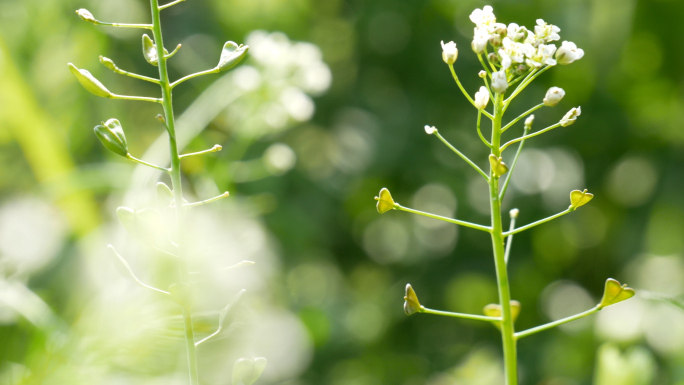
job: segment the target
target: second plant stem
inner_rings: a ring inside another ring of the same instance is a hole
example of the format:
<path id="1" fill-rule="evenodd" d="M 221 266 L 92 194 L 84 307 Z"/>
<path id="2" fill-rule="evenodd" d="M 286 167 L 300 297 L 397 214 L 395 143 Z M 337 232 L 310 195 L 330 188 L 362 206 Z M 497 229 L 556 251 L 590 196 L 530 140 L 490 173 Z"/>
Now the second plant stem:
<path id="1" fill-rule="evenodd" d="M 501 201 L 499 197 L 499 178 L 490 170 L 489 184 L 491 215 L 491 234 L 496 271 L 499 300 L 501 308 L 501 330 L 503 346 L 506 385 L 517 385 L 518 381 L 517 374 L 517 358 L 515 334 L 510 303 L 511 298 L 507 267 L 505 259 L 504 241 L 501 211 Z M 496 93 L 494 100 L 494 118 L 492 122 L 491 153 L 498 158 L 501 154 L 499 149 L 501 137 L 501 127 L 504 108 L 503 95 Z"/>
<path id="2" fill-rule="evenodd" d="M 159 53 L 158 65 L 162 95 L 162 102 L 169 138 L 171 166 L 170 174 L 174 196 L 176 215 L 176 233 L 178 248 L 178 281 L 177 286 L 180 291 L 187 291 L 185 284 L 188 275 L 183 247 L 182 237 L 184 233 L 182 228 L 184 221 L 182 184 L 181 180 L 180 157 L 176 137 L 172 98 L 172 89 L 169 79 L 166 60 L 164 54 L 159 5 L 158 0 L 150 0 L 153 24 L 152 30 L 155 44 Z M 181 301 L 185 333 L 185 338 L 190 384 L 199 385 L 199 377 L 190 304 L 185 301 Z M 187 293 L 181 293 L 181 298 L 187 298 Z"/>

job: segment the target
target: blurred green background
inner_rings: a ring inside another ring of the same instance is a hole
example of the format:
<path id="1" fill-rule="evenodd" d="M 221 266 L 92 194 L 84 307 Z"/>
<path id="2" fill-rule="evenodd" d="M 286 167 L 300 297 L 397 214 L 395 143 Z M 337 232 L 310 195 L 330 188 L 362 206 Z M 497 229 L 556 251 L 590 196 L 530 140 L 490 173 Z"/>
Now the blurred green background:
<path id="1" fill-rule="evenodd" d="M 561 37 L 586 50 L 584 58 L 569 66 L 559 66 L 540 77 L 511 107 L 510 118 L 540 102 L 548 86 L 560 86 L 568 93 L 558 107 L 537 112 L 535 127 L 551 125 L 573 106 L 582 106 L 582 115 L 574 125 L 529 141 L 518 165 L 505 209 L 519 208 L 521 225 L 566 209 L 569 190 L 587 188 L 597 197 L 578 212 L 515 237 L 510 266 L 513 297 L 523 303 L 517 329 L 524 329 L 593 307 L 608 276 L 627 283 L 641 294 L 589 318 L 520 341 L 521 384 L 598 385 L 684 384 L 684 309 L 652 298 L 657 294 L 677 299 L 684 295 L 684 63 L 678 26 L 684 13 L 684 3 L 677 0 L 529 0 L 484 2 L 471 0 L 249 0 L 190 0 L 163 12 L 166 48 L 184 45 L 169 67 L 173 78 L 215 66 L 224 40 L 249 43 L 251 58 L 226 75 L 192 80 L 175 90 L 175 104 L 189 152 L 221 143 L 225 150 L 183 164 L 190 196 L 202 199 L 229 189 L 232 198 L 198 212 L 193 233 L 199 264 L 212 269 L 244 259 L 257 260 L 257 267 L 210 275 L 198 291 L 199 333 L 209 333 L 215 325 L 214 313 L 243 286 L 249 290 L 226 337 L 199 350 L 203 384 L 229 384 L 232 362 L 241 356 L 267 356 L 270 364 L 259 383 L 299 385 L 477 385 L 502 384 L 499 333 L 488 324 L 420 315 L 403 315 L 403 286 L 410 281 L 426 307 L 476 313 L 497 299 L 491 245 L 486 234 L 400 213 L 377 214 L 373 197 L 384 186 L 405 206 L 487 224 L 486 186 L 474 172 L 422 128 L 426 124 L 437 126 L 446 138 L 484 167 L 487 155 L 474 130 L 476 115 L 456 87 L 441 56 L 440 40 L 454 40 L 461 50 L 455 69 L 471 95 L 479 88 L 479 64 L 470 49 L 473 25 L 467 17 L 476 8 L 491 4 L 500 22 L 533 26 L 538 17 L 561 27 Z M 123 232 L 113 214 L 116 206 L 147 207 L 158 176 L 106 152 L 91 131 L 93 126 L 112 117 L 122 120 L 133 155 L 164 161 L 165 137 L 155 117 L 159 106 L 97 98 L 84 91 L 66 68 L 67 61 L 89 70 L 116 94 L 156 95 L 157 88 L 109 72 L 98 63 L 98 54 L 110 57 L 122 68 L 154 77 L 155 71 L 140 55 L 140 32 L 99 27 L 80 21 L 73 11 L 84 6 L 103 21 L 148 22 L 148 3 L 140 0 L 0 0 L 0 287 L 0 384 L 185 384 L 183 346 L 178 340 L 177 310 L 125 279 L 106 250 L 107 243 L 118 245 L 144 280 L 168 285 L 169 262 Z"/>

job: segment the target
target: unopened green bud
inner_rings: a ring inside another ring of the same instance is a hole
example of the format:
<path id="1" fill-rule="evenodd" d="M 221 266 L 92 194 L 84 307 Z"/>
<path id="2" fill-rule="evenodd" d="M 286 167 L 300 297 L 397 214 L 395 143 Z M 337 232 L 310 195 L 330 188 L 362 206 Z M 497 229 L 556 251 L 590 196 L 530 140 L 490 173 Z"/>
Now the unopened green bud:
<path id="1" fill-rule="evenodd" d="M 587 188 L 582 191 L 576 190 L 571 191 L 570 196 L 571 203 L 570 208 L 575 209 L 586 204 L 593 199 L 593 194 L 587 192 Z"/>
<path id="2" fill-rule="evenodd" d="M 94 23 L 97 21 L 94 17 L 91 12 L 86 9 L 81 8 L 76 11 L 76 12 L 81 19 L 88 22 Z"/>
<path id="3" fill-rule="evenodd" d="M 508 172 L 509 169 L 507 165 L 504 163 L 502 158 L 500 157 L 497 158 L 494 154 L 490 154 L 489 156 L 489 160 L 492 172 L 494 176 L 498 178 Z"/>
<path id="4" fill-rule="evenodd" d="M 382 214 L 395 208 L 396 204 L 393 200 L 391 194 L 387 188 L 382 188 L 379 193 L 379 196 L 373 198 L 378 201 L 376 206 L 378 213 Z"/>
<path id="5" fill-rule="evenodd" d="M 245 45 L 239 45 L 236 43 L 231 41 L 227 41 L 224 45 L 217 68 L 221 71 L 229 70 L 239 63 L 246 55 L 249 48 L 249 46 Z"/>
<path id="6" fill-rule="evenodd" d="M 88 71 L 84 69 L 79 69 L 71 63 L 67 63 L 71 72 L 75 75 L 82 86 L 88 91 L 97 96 L 104 97 L 111 97 L 112 93 L 98 80 Z"/>
<path id="7" fill-rule="evenodd" d="M 99 60 L 101 64 L 102 64 L 107 68 L 115 72 L 119 70 L 118 68 L 112 60 L 106 57 L 100 56 L 99 55 Z"/>
<path id="8" fill-rule="evenodd" d="M 161 114 L 157 114 L 155 118 L 159 121 L 164 124 L 166 123 L 166 121 L 165 117 Z"/>
<path id="9" fill-rule="evenodd" d="M 615 304 L 626 300 L 632 298 L 635 294 L 634 289 L 630 288 L 626 284 L 622 285 L 615 279 L 609 278 L 605 284 L 604 293 L 601 301 L 599 307 L 601 308 Z"/>
<path id="10" fill-rule="evenodd" d="M 479 77 L 485 79 L 487 75 L 486 71 L 482 70 L 480 71 L 479 71 L 478 75 Z"/>
<path id="11" fill-rule="evenodd" d="M 250 359 L 242 358 L 236 361 L 233 367 L 232 384 L 237 385 L 252 385 L 257 381 L 266 367 L 268 361 L 263 357 L 259 357 L 254 359 Z"/>
<path id="12" fill-rule="evenodd" d="M 500 57 L 495 53 L 491 52 L 493 53 L 489 53 L 489 54 L 487 57 L 491 64 L 500 65 L 501 61 Z"/>
<path id="13" fill-rule="evenodd" d="M 124 132 L 120 123 L 117 119 L 109 119 L 108 121 L 94 127 L 94 132 L 98 138 L 107 149 L 121 156 L 126 157 L 128 154 L 127 141 Z"/>
<path id="14" fill-rule="evenodd" d="M 142 40 L 143 50 L 143 54 L 147 62 L 152 65 L 157 66 L 158 64 L 159 57 L 157 48 L 151 38 L 147 34 L 143 34 Z"/>
<path id="15" fill-rule="evenodd" d="M 414 314 L 418 312 L 424 312 L 424 307 L 420 303 L 416 294 L 414 290 L 410 284 L 407 284 L 405 288 L 404 305 L 404 310 L 406 315 L 410 315 Z"/>

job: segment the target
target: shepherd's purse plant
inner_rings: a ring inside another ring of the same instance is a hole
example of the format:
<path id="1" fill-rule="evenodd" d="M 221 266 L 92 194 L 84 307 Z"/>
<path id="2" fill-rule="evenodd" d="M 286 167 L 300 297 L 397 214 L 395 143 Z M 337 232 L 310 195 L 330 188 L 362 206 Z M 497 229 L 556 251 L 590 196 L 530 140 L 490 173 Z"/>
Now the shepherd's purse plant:
<path id="1" fill-rule="evenodd" d="M 197 346 L 218 335 L 224 327 L 228 313 L 243 291 L 219 313 L 218 330 L 205 338 L 197 340 L 193 328 L 192 302 L 190 298 L 190 273 L 187 266 L 190 259 L 189 253 L 183 242 L 185 210 L 219 200 L 228 196 L 228 192 L 199 202 L 189 203 L 184 199 L 181 180 L 181 161 L 189 157 L 198 156 L 220 151 L 222 146 L 216 145 L 209 149 L 193 153 L 181 154 L 178 147 L 172 97 L 172 91 L 181 84 L 195 77 L 227 71 L 239 63 L 246 55 L 249 47 L 229 41 L 225 43 L 217 65 L 213 68 L 186 76 L 172 82 L 169 78 L 167 61 L 179 51 L 180 44 L 171 53 L 164 48 L 160 15 L 162 11 L 180 3 L 185 0 L 175 0 L 161 6 L 158 0 L 150 0 L 152 24 L 131 24 L 104 22 L 97 19 L 85 8 L 75 11 L 81 19 L 96 25 L 147 30 L 153 35 L 142 34 L 142 49 L 145 60 L 151 65 L 158 67 L 159 77 L 153 78 L 129 72 L 118 67 L 111 59 L 100 56 L 100 62 L 107 68 L 119 74 L 159 85 L 161 93 L 160 97 L 133 96 L 121 95 L 112 92 L 88 71 L 69 63 L 68 67 L 85 89 L 96 96 L 115 99 L 149 102 L 161 105 L 163 112 L 156 117 L 168 133 L 170 156 L 170 167 L 155 165 L 130 155 L 123 126 L 118 119 L 109 119 L 94 128 L 95 134 L 106 148 L 116 154 L 168 175 L 171 181 L 170 187 L 161 181 L 157 183 L 157 194 L 163 208 L 175 211 L 173 230 L 166 234 L 165 247 L 154 246 L 157 250 L 174 258 L 177 263 L 176 282 L 165 290 L 143 283 L 135 274 L 126 260 L 110 245 L 111 252 L 122 265 L 124 269 L 137 284 L 177 303 L 182 311 L 189 377 L 189 384 L 196 385 L 200 384 L 196 350 Z M 237 385 L 250 385 L 257 381 L 267 364 L 264 358 L 246 359 L 238 359 L 233 367 L 232 384 Z M 116 212 L 124 227 L 135 235 L 141 222 L 145 222 L 155 211 L 150 209 L 136 210 L 121 206 Z"/>
<path id="2" fill-rule="evenodd" d="M 425 126 L 426 133 L 435 136 L 476 171 L 489 186 L 491 221 L 490 225 L 482 225 L 432 214 L 405 207 L 394 201 L 388 189 L 383 188 L 376 199 L 378 212 L 382 214 L 391 210 L 399 210 L 436 219 L 486 232 L 491 235 L 498 290 L 499 303 L 485 306 L 482 314 L 464 314 L 430 309 L 422 305 L 410 284 L 406 284 L 404 308 L 406 314 L 423 313 L 490 322 L 500 330 L 503 344 L 505 379 L 507 385 L 518 385 L 517 341 L 534 334 L 595 313 L 606 307 L 631 298 L 635 294 L 634 290 L 611 278 L 606 281 L 602 299 L 596 306 L 584 312 L 523 331 L 515 331 L 514 323 L 521 310 L 521 303 L 512 299 L 507 266 L 514 235 L 572 212 L 589 202 L 594 196 L 586 190 L 570 191 L 570 205 L 565 211 L 523 226 L 515 227 L 519 209 L 510 210 L 510 223 L 507 231 L 503 226 L 501 205 L 525 141 L 559 127 L 567 127 L 575 123 L 581 112 L 580 106 L 570 109 L 557 123 L 533 132 L 534 112 L 543 107 L 555 107 L 565 95 L 564 89 L 551 86 L 542 102 L 505 124 L 503 118 L 514 99 L 537 77 L 557 65 L 567 65 L 583 57 L 584 52 L 571 42 L 564 40 L 559 48 L 551 42 L 560 40 L 558 27 L 538 18 L 533 31 L 514 23 L 508 25 L 497 23 L 491 5 L 471 12 L 470 19 L 475 25 L 472 48 L 484 68 L 479 73 L 485 84 L 471 97 L 464 89 L 454 68 L 459 52 L 454 42 L 442 43 L 442 60 L 447 64 L 456 83 L 467 99 L 478 111 L 476 131 L 483 144 L 491 150 L 488 158 L 490 169 L 487 173 L 446 140 L 434 126 Z M 502 134 L 524 119 L 522 135 L 502 144 Z M 510 166 L 503 161 L 502 152 L 517 143 L 517 149 Z M 481 132 L 482 116 L 491 121 L 491 135 L 488 141 Z M 486 110 L 491 101 L 491 112 Z"/>

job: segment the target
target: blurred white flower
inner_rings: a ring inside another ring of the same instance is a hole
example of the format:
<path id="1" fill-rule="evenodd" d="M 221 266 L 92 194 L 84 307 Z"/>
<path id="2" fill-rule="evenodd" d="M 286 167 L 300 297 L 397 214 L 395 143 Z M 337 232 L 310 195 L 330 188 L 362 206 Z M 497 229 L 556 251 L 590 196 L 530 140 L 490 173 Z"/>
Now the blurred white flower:
<path id="1" fill-rule="evenodd" d="M 458 55 L 458 50 L 455 42 L 451 41 L 445 44 L 442 40 L 441 45 L 443 50 L 442 57 L 444 62 L 449 65 L 454 64 L 457 59 Z"/>
<path id="2" fill-rule="evenodd" d="M 474 103 L 476 108 L 480 110 L 485 109 L 489 101 L 489 92 L 486 87 L 482 86 L 481 86 L 478 92 L 476 92 L 474 99 Z"/>
<path id="3" fill-rule="evenodd" d="M 430 135 L 436 133 L 434 132 L 438 132 L 437 131 L 436 127 L 427 125 L 425 125 L 425 132 Z"/>
<path id="4" fill-rule="evenodd" d="M 476 27 L 474 30 L 474 35 L 473 40 L 471 45 L 474 52 L 478 54 L 483 53 L 485 49 L 491 35 L 487 29 L 483 27 Z"/>
<path id="5" fill-rule="evenodd" d="M 525 56 L 525 52 L 532 52 L 533 47 L 524 45 L 525 44 L 515 42 L 508 37 L 503 39 L 503 49 L 508 56 L 509 56 L 513 63 L 523 63 Z"/>
<path id="6" fill-rule="evenodd" d="M 526 37 L 528 32 L 527 28 L 523 26 L 519 26 L 518 24 L 514 23 L 509 23 L 507 30 L 507 37 L 514 41 L 519 42 L 523 41 Z"/>
<path id="7" fill-rule="evenodd" d="M 565 95 L 565 91 L 558 87 L 551 87 L 547 92 L 543 101 L 544 105 L 551 107 L 556 106 Z"/>
<path id="8" fill-rule="evenodd" d="M 498 53 L 501 59 L 501 65 L 505 71 L 506 70 L 511 67 L 512 62 L 511 58 L 508 54 L 504 49 L 500 49 L 499 48 Z"/>
<path id="9" fill-rule="evenodd" d="M 561 46 L 556 53 L 556 59 L 559 64 L 569 64 L 577 60 L 581 59 L 584 55 L 584 51 L 576 46 L 573 42 L 563 41 Z"/>
<path id="10" fill-rule="evenodd" d="M 508 83 L 505 71 L 497 71 L 492 74 L 491 85 L 492 90 L 497 93 L 504 93 L 508 87 Z"/>
<path id="11" fill-rule="evenodd" d="M 534 121 L 535 117 L 534 115 L 530 115 L 524 122 L 524 125 L 526 128 L 531 127 Z"/>
<path id="12" fill-rule="evenodd" d="M 480 9 L 476 9 L 472 12 L 470 16 L 470 20 L 478 27 L 485 26 L 492 26 L 496 22 L 496 18 L 493 12 L 493 8 L 488 5 Z"/>
<path id="13" fill-rule="evenodd" d="M 537 19 L 536 22 L 537 24 L 534 28 L 535 36 L 538 43 L 546 43 L 561 39 L 557 32 L 560 32 L 560 28 L 554 25 L 548 24 L 542 19 Z"/>
<path id="14" fill-rule="evenodd" d="M 561 126 L 566 127 L 575 123 L 577 117 L 581 115 L 581 107 L 576 107 L 567 112 L 560 122 Z"/>
<path id="15" fill-rule="evenodd" d="M 540 44 L 537 48 L 533 55 L 529 56 L 526 60 L 526 64 L 531 67 L 537 68 L 541 68 L 545 65 L 556 65 L 556 60 L 553 59 L 553 55 L 556 50 L 556 45 L 548 45 Z"/>

